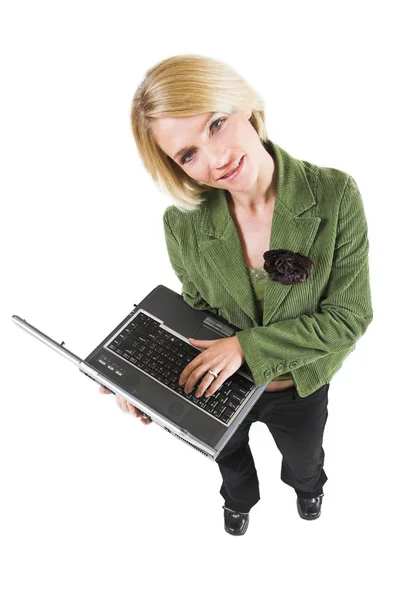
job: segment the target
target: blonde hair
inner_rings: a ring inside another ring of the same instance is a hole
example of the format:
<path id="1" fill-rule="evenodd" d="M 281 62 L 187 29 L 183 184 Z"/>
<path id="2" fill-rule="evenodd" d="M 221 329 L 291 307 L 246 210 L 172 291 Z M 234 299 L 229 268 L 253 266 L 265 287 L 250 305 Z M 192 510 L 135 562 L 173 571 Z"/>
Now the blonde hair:
<path id="1" fill-rule="evenodd" d="M 268 141 L 264 117 L 264 107 L 262 99 L 232 67 L 218 60 L 193 54 L 173 56 L 161 61 L 147 71 L 144 79 L 135 92 L 131 109 L 132 130 L 138 151 L 145 168 L 160 189 L 167 192 L 173 197 L 175 205 L 183 212 L 195 211 L 206 198 L 203 193 L 213 188 L 198 183 L 192 178 L 156 144 L 151 127 L 152 120 L 157 118 L 172 117 L 186 117 L 208 112 L 221 112 L 230 113 L 243 110 L 251 110 L 250 122 L 258 134 L 262 142 Z"/>

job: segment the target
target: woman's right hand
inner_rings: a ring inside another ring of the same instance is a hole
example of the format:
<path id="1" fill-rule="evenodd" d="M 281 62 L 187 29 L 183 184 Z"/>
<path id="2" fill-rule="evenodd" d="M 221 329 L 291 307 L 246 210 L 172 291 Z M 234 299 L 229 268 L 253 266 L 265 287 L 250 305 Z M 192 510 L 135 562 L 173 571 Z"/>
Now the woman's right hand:
<path id="1" fill-rule="evenodd" d="M 130 403 L 120 396 L 116 394 L 116 402 L 120 409 L 121 409 L 125 412 L 127 412 L 140 419 L 142 423 L 146 424 L 150 424 L 152 422 L 151 418 L 146 415 L 139 410 Z M 107 394 L 113 393 L 104 387 L 102 385 L 99 389 L 100 393 Z"/>

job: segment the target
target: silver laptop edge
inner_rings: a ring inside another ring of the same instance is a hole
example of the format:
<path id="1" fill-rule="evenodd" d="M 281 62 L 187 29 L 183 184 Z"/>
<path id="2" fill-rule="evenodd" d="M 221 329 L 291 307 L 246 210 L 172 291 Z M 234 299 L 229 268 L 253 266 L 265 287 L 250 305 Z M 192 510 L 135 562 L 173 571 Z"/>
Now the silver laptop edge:
<path id="1" fill-rule="evenodd" d="M 93 380 L 107 388 L 112 392 L 121 396 L 147 415 L 157 424 L 170 433 L 191 445 L 196 449 L 206 455 L 210 460 L 214 461 L 225 445 L 227 438 L 231 438 L 231 429 L 227 427 L 227 430 L 218 443 L 215 449 L 205 444 L 193 436 L 187 431 L 178 427 L 175 423 L 170 422 L 165 416 L 161 415 L 119 386 L 99 372 L 65 347 L 63 342 L 59 343 L 54 340 L 17 315 L 13 315 L 12 320 L 35 337 L 68 359 L 80 368 L 78 369 Z M 234 423 L 236 430 L 252 408 L 267 386 L 266 384 L 255 389 L 246 402 Z M 247 374 L 238 370 L 237 372 L 242 374 L 248 379 Z M 190 342 L 180 335 L 180 339 Z M 171 330 L 176 336 L 177 332 Z"/>
<path id="2" fill-rule="evenodd" d="M 25 320 L 16 315 L 13 315 L 12 318 L 16 323 L 35 337 L 41 341 L 48 345 L 54 350 L 58 352 L 70 360 L 78 366 L 83 361 L 81 359 L 70 351 L 64 348 L 64 341 L 60 344 L 52 339 L 29 323 Z"/>

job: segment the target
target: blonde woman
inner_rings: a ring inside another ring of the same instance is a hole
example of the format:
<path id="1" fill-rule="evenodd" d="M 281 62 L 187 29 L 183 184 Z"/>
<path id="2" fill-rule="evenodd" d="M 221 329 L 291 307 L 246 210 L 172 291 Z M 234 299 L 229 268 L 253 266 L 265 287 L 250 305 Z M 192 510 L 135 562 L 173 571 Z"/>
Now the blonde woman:
<path id="1" fill-rule="evenodd" d="M 233 68 L 219 61 L 196 55 L 180 55 L 163 60 L 150 69 L 134 95 L 132 107 L 132 129 L 140 157 L 155 183 L 174 200 L 164 213 L 165 240 L 171 264 L 182 285 L 182 298 L 195 309 L 213 311 L 241 329 L 234 337 L 218 340 L 189 340 L 202 351 L 181 373 L 180 382 L 186 393 L 196 387 L 196 396 L 217 394 L 221 384 L 246 362 L 257 385 L 269 382 L 265 391 L 216 460 L 221 471 L 225 530 L 232 535 L 243 535 L 248 527 L 250 510 L 260 499 L 257 474 L 249 444 L 249 428 L 255 420 L 266 423 L 282 456 L 281 480 L 296 490 L 298 513 L 302 519 L 313 520 L 320 516 L 324 485 L 327 480 L 324 466 L 323 434 L 328 414 L 328 391 L 331 380 L 373 319 L 369 279 L 367 223 L 359 190 L 353 178 L 344 172 L 297 159 L 267 137 L 262 99 Z M 117 397 L 120 407 L 149 422 L 137 409 Z"/>

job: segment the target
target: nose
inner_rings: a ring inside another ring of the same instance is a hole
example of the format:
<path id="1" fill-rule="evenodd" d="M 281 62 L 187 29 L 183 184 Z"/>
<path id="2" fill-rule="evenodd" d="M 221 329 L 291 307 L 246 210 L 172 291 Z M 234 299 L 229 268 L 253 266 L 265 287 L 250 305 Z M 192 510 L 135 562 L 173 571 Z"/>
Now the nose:
<path id="1" fill-rule="evenodd" d="M 215 147 L 206 151 L 206 157 L 208 161 L 209 165 L 210 171 L 214 179 L 218 179 L 222 174 L 223 170 L 229 165 L 230 160 L 229 156 L 229 152 L 224 148 L 217 148 Z"/>

